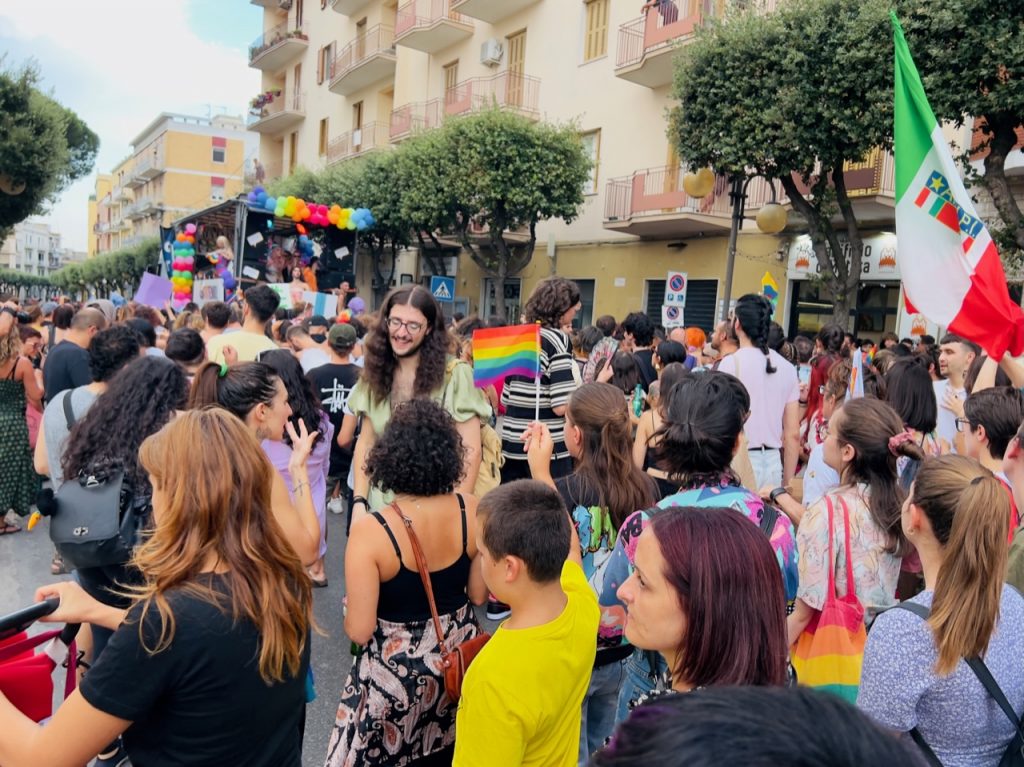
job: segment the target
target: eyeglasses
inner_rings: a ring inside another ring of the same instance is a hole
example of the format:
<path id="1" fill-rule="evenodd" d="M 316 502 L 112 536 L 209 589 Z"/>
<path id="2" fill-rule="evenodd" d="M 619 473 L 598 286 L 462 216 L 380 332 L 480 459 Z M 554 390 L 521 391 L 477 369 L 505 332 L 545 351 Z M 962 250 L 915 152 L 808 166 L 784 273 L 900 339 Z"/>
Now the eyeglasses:
<path id="1" fill-rule="evenodd" d="M 389 317 L 386 322 L 388 329 L 392 331 L 397 331 L 403 327 L 404 327 L 412 334 L 417 334 L 425 327 L 424 323 L 413 321 L 403 321 L 396 317 Z"/>
<path id="2" fill-rule="evenodd" d="M 955 419 L 955 424 L 957 432 L 962 432 L 966 430 L 970 431 L 971 425 L 969 419 L 963 417 L 959 417 Z"/>

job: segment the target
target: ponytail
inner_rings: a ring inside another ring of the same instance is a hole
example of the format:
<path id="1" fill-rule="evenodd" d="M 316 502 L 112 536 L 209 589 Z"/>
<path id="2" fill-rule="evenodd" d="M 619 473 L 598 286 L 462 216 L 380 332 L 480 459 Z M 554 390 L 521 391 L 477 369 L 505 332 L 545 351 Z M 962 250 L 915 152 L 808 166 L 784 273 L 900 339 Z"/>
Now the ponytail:
<path id="1" fill-rule="evenodd" d="M 928 518 L 936 538 L 943 548 L 944 558 L 936 581 L 929 624 L 933 632 L 938 652 L 936 673 L 944 677 L 953 672 L 962 658 L 981 657 L 987 649 L 998 619 L 1008 547 L 1007 532 L 1011 510 L 1007 489 L 991 472 L 964 456 L 949 455 L 925 460 L 913 486 L 911 502 L 920 508 Z"/>
<path id="2" fill-rule="evenodd" d="M 217 363 L 209 362 L 201 367 L 195 376 L 188 402 L 189 410 L 219 405 L 244 421 L 250 412 L 259 404 L 270 404 L 277 392 L 278 377 L 274 369 L 264 363 L 248 362 L 224 368 Z"/>
<path id="3" fill-rule="evenodd" d="M 768 345 L 768 339 L 773 309 L 770 300 L 763 296 L 752 294 L 747 294 L 738 299 L 734 310 L 735 316 L 743 331 L 748 337 L 753 345 L 760 349 L 766 358 L 766 374 L 773 374 L 777 371 L 771 362 Z"/>

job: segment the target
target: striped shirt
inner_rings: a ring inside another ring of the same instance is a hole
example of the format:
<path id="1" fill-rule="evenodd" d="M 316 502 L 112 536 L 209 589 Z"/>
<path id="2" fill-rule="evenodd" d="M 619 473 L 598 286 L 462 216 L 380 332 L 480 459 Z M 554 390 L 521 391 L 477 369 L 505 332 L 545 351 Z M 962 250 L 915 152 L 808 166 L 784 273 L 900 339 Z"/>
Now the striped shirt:
<path id="1" fill-rule="evenodd" d="M 565 406 L 577 385 L 573 371 L 574 364 L 569 337 L 559 329 L 541 327 L 540 380 L 540 421 L 549 427 L 554 445 L 553 459 L 561 459 L 569 456 L 564 437 L 565 427 L 565 417 L 554 415 L 553 408 Z M 508 376 L 501 397 L 501 403 L 505 408 L 501 431 L 502 443 L 502 452 L 506 460 L 526 460 L 521 436 L 534 420 L 537 400 L 537 387 L 534 379 L 521 376 Z"/>

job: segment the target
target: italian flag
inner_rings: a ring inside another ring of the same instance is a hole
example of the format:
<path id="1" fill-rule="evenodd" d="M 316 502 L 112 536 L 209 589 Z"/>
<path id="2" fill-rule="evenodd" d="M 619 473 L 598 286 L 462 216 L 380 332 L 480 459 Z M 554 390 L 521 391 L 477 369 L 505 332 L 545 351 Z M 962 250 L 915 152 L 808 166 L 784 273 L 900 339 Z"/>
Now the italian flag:
<path id="1" fill-rule="evenodd" d="M 902 265 L 901 270 L 908 310 L 925 315 L 932 322 L 978 344 L 997 360 L 1008 350 L 1016 357 L 1024 351 L 1024 311 L 1009 298 L 1004 271 L 995 245 L 975 209 L 932 110 L 897 17 L 892 13 L 895 41 L 894 147 L 895 157 L 896 224 Z"/>

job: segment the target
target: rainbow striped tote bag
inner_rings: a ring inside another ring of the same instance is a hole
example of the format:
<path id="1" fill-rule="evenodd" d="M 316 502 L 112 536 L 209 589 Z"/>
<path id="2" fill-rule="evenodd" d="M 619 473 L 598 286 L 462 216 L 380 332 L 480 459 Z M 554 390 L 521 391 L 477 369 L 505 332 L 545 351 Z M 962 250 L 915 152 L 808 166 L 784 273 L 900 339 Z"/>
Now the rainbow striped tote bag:
<path id="1" fill-rule="evenodd" d="M 821 611 L 816 613 L 791 650 L 791 658 L 799 683 L 830 692 L 852 703 L 856 702 L 866 640 L 863 606 L 856 595 L 852 564 L 850 560 L 850 526 L 848 509 L 843 499 L 838 497 L 844 520 L 847 582 L 845 596 L 838 597 L 835 590 L 836 557 L 833 550 L 834 534 L 834 508 L 831 496 L 826 496 L 829 526 L 829 557 L 830 565 L 827 596 Z"/>

